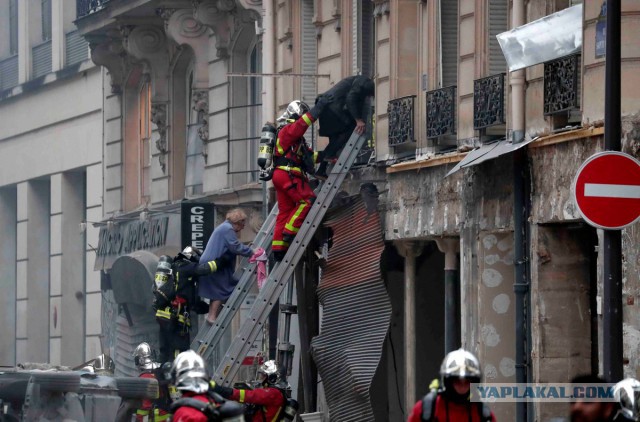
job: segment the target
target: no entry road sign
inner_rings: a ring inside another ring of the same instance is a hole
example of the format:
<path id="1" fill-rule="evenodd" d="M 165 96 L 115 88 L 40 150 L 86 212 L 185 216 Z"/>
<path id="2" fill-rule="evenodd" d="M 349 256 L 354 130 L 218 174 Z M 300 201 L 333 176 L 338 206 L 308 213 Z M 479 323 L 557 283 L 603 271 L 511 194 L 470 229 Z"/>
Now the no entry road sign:
<path id="1" fill-rule="evenodd" d="M 637 221 L 640 216 L 640 161 L 629 155 L 615 151 L 605 151 L 594 155 L 587 159 L 578 170 L 572 185 L 572 190 L 577 207 L 585 220 L 591 225 L 599 228 L 612 230 L 621 229 Z"/>

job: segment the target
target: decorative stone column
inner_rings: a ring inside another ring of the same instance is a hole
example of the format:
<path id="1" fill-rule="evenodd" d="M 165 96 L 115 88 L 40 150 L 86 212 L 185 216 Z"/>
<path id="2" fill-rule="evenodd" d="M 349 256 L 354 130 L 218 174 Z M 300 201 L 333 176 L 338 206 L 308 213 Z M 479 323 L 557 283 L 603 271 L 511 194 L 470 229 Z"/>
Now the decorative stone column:
<path id="1" fill-rule="evenodd" d="M 405 258 L 404 279 L 404 339 L 403 350 L 405 351 L 404 358 L 404 377 L 405 381 L 404 390 L 405 408 L 408 413 L 415 403 L 416 399 L 416 378 L 415 373 L 416 351 L 416 346 L 415 335 L 416 331 L 415 320 L 415 301 L 416 265 L 415 258 L 421 254 L 423 246 L 420 242 L 413 241 L 395 242 L 399 253 Z"/>

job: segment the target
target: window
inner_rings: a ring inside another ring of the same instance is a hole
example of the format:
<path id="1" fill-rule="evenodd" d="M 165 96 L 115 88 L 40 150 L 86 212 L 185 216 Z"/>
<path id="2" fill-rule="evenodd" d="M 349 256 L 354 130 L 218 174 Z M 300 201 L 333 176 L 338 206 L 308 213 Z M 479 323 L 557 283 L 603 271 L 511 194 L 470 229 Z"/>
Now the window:
<path id="1" fill-rule="evenodd" d="M 151 95 L 150 82 L 142 83 L 139 93 L 139 167 L 140 169 L 139 188 L 141 203 L 149 202 L 150 198 L 150 191 L 149 193 L 151 173 L 150 175 L 151 161 L 151 124 L 150 119 Z"/>
<path id="2" fill-rule="evenodd" d="M 507 64 L 496 36 L 497 35 L 508 30 L 508 16 L 509 4 L 508 0 L 488 0 L 488 7 L 489 24 L 488 33 L 488 72 L 488 76 L 506 72 L 507 68 Z"/>
<path id="3" fill-rule="evenodd" d="M 42 41 L 51 40 L 52 32 L 52 7 L 51 0 L 41 0 L 41 9 Z"/>
<path id="4" fill-rule="evenodd" d="M 457 85 L 458 46 L 458 0 L 440 0 L 440 44 L 439 46 L 441 54 L 440 79 L 440 88 Z"/>
<path id="5" fill-rule="evenodd" d="M 10 0 L 9 5 L 9 10 L 10 18 L 9 16 L 10 34 L 9 36 L 10 40 L 10 55 L 16 55 L 18 52 L 18 0 Z"/>

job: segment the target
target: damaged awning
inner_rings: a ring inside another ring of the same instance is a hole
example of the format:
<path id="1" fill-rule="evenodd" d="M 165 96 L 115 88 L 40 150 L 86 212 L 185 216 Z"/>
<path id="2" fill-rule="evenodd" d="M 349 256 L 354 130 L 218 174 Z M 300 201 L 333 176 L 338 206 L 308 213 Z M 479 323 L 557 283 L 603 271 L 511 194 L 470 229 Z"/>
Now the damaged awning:
<path id="1" fill-rule="evenodd" d="M 538 138 L 531 138 L 527 137 L 524 141 L 514 143 L 505 139 L 488 144 L 483 145 L 480 147 L 469 152 L 465 158 L 457 164 L 454 168 L 449 171 L 445 177 L 447 177 L 459 170 L 463 168 L 470 167 L 495 158 L 505 154 L 510 153 L 532 142 Z"/>
<path id="2" fill-rule="evenodd" d="M 498 40 L 508 65 L 510 72 L 580 52 L 582 47 L 583 4 L 573 6 L 497 35 Z"/>

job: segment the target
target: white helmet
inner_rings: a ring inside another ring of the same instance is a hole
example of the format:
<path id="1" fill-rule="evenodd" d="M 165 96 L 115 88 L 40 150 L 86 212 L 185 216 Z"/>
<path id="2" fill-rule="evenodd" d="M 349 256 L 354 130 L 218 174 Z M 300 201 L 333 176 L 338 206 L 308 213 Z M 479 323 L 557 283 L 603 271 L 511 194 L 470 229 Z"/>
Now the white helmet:
<path id="1" fill-rule="evenodd" d="M 153 356 L 153 352 L 149 344 L 144 341 L 137 346 L 132 354 L 134 358 L 134 362 L 138 370 L 143 371 L 154 370 L 160 367 L 157 362 L 154 362 Z"/>
<path id="2" fill-rule="evenodd" d="M 446 355 L 441 365 L 440 374 L 443 380 L 450 377 L 457 378 L 474 378 L 478 380 L 481 378 L 481 371 L 478 359 L 471 353 L 461 348 L 451 352 Z"/>
<path id="3" fill-rule="evenodd" d="M 279 381 L 280 375 L 278 366 L 275 360 L 268 360 L 261 365 L 258 369 L 258 374 L 264 374 L 266 379 L 263 381 L 269 384 L 274 384 Z"/>
<path id="4" fill-rule="evenodd" d="M 199 394 L 205 393 L 209 387 L 209 377 L 206 370 L 205 364 L 201 356 L 192 350 L 187 350 L 179 354 L 174 361 L 171 370 L 171 377 L 172 383 L 178 390 L 189 391 Z"/>
<path id="5" fill-rule="evenodd" d="M 194 261 L 194 262 L 199 260 L 202 253 L 198 248 L 191 246 L 186 246 L 181 253 L 182 256 L 189 260 Z"/>
<path id="6" fill-rule="evenodd" d="M 298 100 L 293 100 L 295 101 L 290 102 L 285 111 L 277 120 L 280 125 L 286 124 L 290 120 L 295 120 L 299 119 L 303 115 L 310 110 L 308 105 L 302 101 Z"/>
<path id="7" fill-rule="evenodd" d="M 640 421 L 640 382 L 633 378 L 627 378 L 615 384 L 613 392 L 615 400 L 617 401 L 620 407 L 620 411 L 627 419 L 634 421 Z"/>

